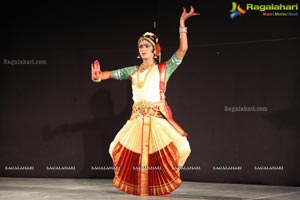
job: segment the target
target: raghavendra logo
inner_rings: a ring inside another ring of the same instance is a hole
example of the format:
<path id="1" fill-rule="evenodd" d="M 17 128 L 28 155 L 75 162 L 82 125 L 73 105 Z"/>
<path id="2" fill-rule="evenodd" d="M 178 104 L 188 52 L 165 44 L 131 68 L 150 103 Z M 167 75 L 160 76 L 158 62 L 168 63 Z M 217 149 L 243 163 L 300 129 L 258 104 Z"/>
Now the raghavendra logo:
<path id="1" fill-rule="evenodd" d="M 248 3 L 247 5 L 246 3 L 246 10 L 257 10 L 262 12 L 267 11 L 275 11 L 273 10 L 280 11 L 289 11 L 298 10 L 298 4 L 273 4 L 261 5 Z"/>

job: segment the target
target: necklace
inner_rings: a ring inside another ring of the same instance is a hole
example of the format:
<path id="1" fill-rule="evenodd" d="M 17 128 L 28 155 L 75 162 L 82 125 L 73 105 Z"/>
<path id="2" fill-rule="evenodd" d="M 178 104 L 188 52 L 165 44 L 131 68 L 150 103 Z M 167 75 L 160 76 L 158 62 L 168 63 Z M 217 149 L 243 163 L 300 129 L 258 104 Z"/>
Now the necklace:
<path id="1" fill-rule="evenodd" d="M 150 73 L 152 67 L 156 65 L 155 61 L 154 63 L 151 64 L 146 66 L 147 65 L 141 64 L 138 70 L 137 71 L 137 84 L 138 88 L 142 88 L 144 85 L 147 78 Z M 149 69 L 146 74 L 144 78 L 144 80 L 140 80 L 140 73 L 141 73 L 146 70 Z"/>
<path id="2" fill-rule="evenodd" d="M 148 65 L 146 65 L 143 63 L 141 64 L 139 68 L 140 72 L 142 72 L 149 68 L 153 67 L 156 63 L 157 62 L 154 62 Z"/>

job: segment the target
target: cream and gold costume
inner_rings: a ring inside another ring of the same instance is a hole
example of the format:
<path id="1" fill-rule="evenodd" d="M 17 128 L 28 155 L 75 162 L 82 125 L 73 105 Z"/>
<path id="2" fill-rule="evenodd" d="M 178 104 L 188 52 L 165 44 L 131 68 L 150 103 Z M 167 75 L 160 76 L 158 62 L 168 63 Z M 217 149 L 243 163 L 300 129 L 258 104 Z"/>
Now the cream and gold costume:
<path id="1" fill-rule="evenodd" d="M 181 63 L 182 59 L 178 57 L 174 54 L 168 61 L 153 66 L 143 71 L 139 71 L 139 66 L 132 66 L 112 71 L 113 78 L 119 80 L 130 79 L 132 83 L 132 91 L 134 103 L 132 109 L 132 114 L 130 118 L 117 134 L 110 145 L 109 152 L 112 158 L 115 169 L 115 176 L 113 181 L 116 188 L 128 193 L 136 195 L 162 195 L 170 193 L 179 187 L 181 183 L 179 167 L 183 166 L 191 151 L 186 132 L 174 121 L 171 111 L 165 99 L 165 89 L 170 76 Z"/>

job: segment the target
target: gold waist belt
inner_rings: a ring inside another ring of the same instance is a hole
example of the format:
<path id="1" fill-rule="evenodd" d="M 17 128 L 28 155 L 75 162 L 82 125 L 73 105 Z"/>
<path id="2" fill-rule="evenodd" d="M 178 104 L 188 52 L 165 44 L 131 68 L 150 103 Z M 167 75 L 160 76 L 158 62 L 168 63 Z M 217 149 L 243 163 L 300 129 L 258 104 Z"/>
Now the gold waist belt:
<path id="1" fill-rule="evenodd" d="M 133 119 L 139 117 L 148 117 L 153 116 L 161 118 L 163 118 L 163 116 L 161 112 L 160 111 L 160 106 L 163 106 L 165 103 L 165 101 L 163 100 L 155 102 L 153 102 L 142 100 L 143 101 L 135 102 L 133 105 L 132 110 L 132 114 L 131 119 Z"/>

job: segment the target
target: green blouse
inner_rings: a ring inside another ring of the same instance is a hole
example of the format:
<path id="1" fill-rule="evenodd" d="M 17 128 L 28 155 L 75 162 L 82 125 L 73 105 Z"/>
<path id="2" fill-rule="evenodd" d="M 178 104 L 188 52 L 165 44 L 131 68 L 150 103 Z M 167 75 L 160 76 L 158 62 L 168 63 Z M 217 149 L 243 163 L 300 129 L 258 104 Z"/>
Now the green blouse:
<path id="1" fill-rule="evenodd" d="M 115 70 L 112 71 L 112 78 L 114 79 L 121 80 L 130 79 L 130 75 L 140 67 L 138 66 L 130 66 L 128 67 L 127 67 Z M 168 80 L 171 75 L 177 68 L 181 63 L 183 58 L 178 57 L 175 53 L 174 53 L 171 58 L 167 61 L 166 62 L 166 81 L 168 81 Z"/>

